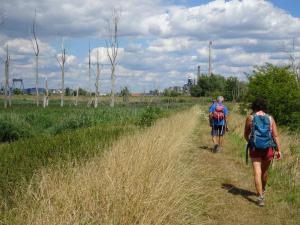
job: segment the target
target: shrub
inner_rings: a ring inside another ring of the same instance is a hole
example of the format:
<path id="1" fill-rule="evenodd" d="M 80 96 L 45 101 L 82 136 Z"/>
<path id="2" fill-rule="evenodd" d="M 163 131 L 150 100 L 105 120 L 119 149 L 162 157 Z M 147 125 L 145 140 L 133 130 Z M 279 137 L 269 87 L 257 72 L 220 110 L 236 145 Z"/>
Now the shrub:
<path id="1" fill-rule="evenodd" d="M 140 119 L 138 121 L 138 125 L 141 126 L 150 126 L 159 118 L 163 117 L 164 114 L 162 110 L 158 107 L 147 107 L 146 109 L 141 115 Z"/>
<path id="2" fill-rule="evenodd" d="M 275 119 L 279 124 L 284 125 L 288 125 L 290 126 L 295 124 L 295 122 L 300 120 L 299 116 L 300 104 L 300 87 L 296 80 L 296 75 L 289 71 L 289 67 L 281 67 L 268 64 L 261 67 L 256 67 L 252 74 L 249 77 L 249 87 L 248 100 L 252 102 L 255 98 L 260 97 L 265 98 L 268 102 L 268 109 L 269 113 L 273 115 Z"/>
<path id="3" fill-rule="evenodd" d="M 26 122 L 21 120 L 16 117 L 12 117 L 6 116 L 0 118 L 0 142 L 8 142 L 20 139 L 20 138 L 29 137 L 32 135 L 32 131 L 30 127 Z"/>
<path id="4" fill-rule="evenodd" d="M 74 116 L 75 117 L 70 117 L 62 121 L 63 122 L 59 124 L 53 128 L 53 132 L 54 134 L 58 134 L 68 130 L 74 130 L 80 128 L 93 126 L 93 119 L 87 116 L 76 117 Z"/>

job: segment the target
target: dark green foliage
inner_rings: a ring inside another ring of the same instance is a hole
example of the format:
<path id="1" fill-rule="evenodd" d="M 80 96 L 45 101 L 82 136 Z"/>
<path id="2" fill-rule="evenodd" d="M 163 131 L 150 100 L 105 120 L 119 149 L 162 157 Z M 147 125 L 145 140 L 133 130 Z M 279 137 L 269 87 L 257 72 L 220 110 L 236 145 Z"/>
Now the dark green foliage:
<path id="1" fill-rule="evenodd" d="M 78 116 L 72 116 L 67 118 L 62 122 L 58 124 L 53 128 L 53 132 L 54 134 L 58 134 L 68 130 L 74 130 L 79 128 L 88 127 L 89 127 L 96 124 L 95 121 L 92 120 L 92 118 L 84 115 L 82 116 L 76 117 Z"/>
<path id="2" fill-rule="evenodd" d="M 215 75 L 213 74 L 212 76 L 202 75 L 198 77 L 198 79 L 197 84 L 192 86 L 191 91 L 191 95 L 195 97 L 206 96 L 211 96 L 215 98 L 216 97 L 220 95 L 224 96 L 226 101 L 239 101 L 243 99 L 245 95 L 246 91 L 246 84 L 243 82 L 239 81 L 237 77 L 232 77 L 226 78 L 220 75 Z"/>
<path id="3" fill-rule="evenodd" d="M 196 97 L 201 96 L 207 96 L 218 95 L 223 92 L 225 84 L 225 78 L 219 75 L 215 75 L 209 76 L 203 75 L 198 78 L 198 79 L 196 87 L 195 86 L 192 88 L 191 95 Z"/>
<path id="4" fill-rule="evenodd" d="M 237 77 L 230 77 L 226 79 L 224 92 L 224 96 L 226 100 L 231 101 L 239 101 L 243 100 L 247 89 L 247 87 L 246 83 L 239 81 Z"/>
<path id="5" fill-rule="evenodd" d="M 88 92 L 82 88 L 79 88 L 78 91 L 78 95 L 83 96 L 87 96 Z"/>
<path id="6" fill-rule="evenodd" d="M 22 92 L 20 89 L 16 88 L 13 90 L 13 94 L 15 95 L 19 95 L 23 93 Z"/>
<path id="7" fill-rule="evenodd" d="M 65 90 L 65 95 L 67 96 L 71 96 L 72 95 L 72 91 L 68 86 Z"/>
<path id="8" fill-rule="evenodd" d="M 296 80 L 295 76 L 289 69 L 289 67 L 282 67 L 276 66 L 269 64 L 267 64 L 261 67 L 256 67 L 252 74 L 249 77 L 249 86 L 248 99 L 251 103 L 256 97 L 261 97 L 266 99 L 268 103 L 268 110 L 270 114 L 272 114 L 277 122 L 282 125 L 287 125 L 291 126 L 295 128 L 300 126 L 300 87 Z"/>
<path id="9" fill-rule="evenodd" d="M 190 92 L 191 96 L 196 97 L 200 97 L 202 93 L 202 90 L 200 86 L 198 85 L 193 85 L 191 88 Z"/>
<path id="10" fill-rule="evenodd" d="M 177 97 L 181 95 L 181 93 L 176 90 L 172 89 L 168 89 L 170 88 L 166 89 L 165 89 L 163 93 L 164 96 L 169 97 Z"/>
<path id="11" fill-rule="evenodd" d="M 17 115 L 11 114 L 13 115 L 8 116 L 4 116 L 0 117 L 0 142 L 8 142 L 17 140 L 21 138 L 29 137 L 32 135 L 32 131 L 29 125 L 25 121 L 20 119 Z"/>
<path id="12" fill-rule="evenodd" d="M 238 107 L 239 107 L 239 113 L 243 115 L 247 115 L 249 108 L 250 108 L 248 103 L 240 103 Z"/>
<path id="13" fill-rule="evenodd" d="M 130 92 L 127 86 L 125 86 L 121 91 L 121 93 L 120 93 L 123 98 L 123 102 L 127 102 L 126 103 L 130 100 L 129 99 Z"/>
<path id="14" fill-rule="evenodd" d="M 142 114 L 138 122 L 138 125 L 141 126 L 150 126 L 159 118 L 163 117 L 165 114 L 159 107 L 155 107 L 149 106 L 151 107 L 147 107 Z"/>

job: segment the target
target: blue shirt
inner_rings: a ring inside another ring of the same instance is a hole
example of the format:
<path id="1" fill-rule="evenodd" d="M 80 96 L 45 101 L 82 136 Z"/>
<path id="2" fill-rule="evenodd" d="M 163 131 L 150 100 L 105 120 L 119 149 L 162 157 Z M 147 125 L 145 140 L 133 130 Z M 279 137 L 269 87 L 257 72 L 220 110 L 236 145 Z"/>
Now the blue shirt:
<path id="1" fill-rule="evenodd" d="M 227 108 L 227 107 L 221 103 L 217 103 L 215 104 L 214 104 L 210 107 L 209 112 L 212 113 L 215 111 L 217 105 L 221 106 L 223 105 L 224 107 L 224 115 L 225 117 L 228 116 L 229 112 Z M 224 119 L 222 120 L 218 120 L 214 119 L 213 122 L 214 120 L 214 125 L 223 125 L 221 126 L 225 125 L 225 121 Z"/>

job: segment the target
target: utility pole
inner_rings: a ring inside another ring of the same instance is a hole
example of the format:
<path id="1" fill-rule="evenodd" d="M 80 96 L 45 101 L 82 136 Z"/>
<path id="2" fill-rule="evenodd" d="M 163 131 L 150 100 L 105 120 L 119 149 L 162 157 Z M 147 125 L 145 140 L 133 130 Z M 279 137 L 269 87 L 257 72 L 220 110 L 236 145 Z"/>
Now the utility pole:
<path id="1" fill-rule="evenodd" d="M 211 53 L 212 49 L 212 41 L 210 41 L 209 44 L 209 63 L 208 76 L 211 76 L 212 72 L 212 64 L 211 66 L 212 62 L 212 54 L 211 56 L 212 52 Z"/>
<path id="2" fill-rule="evenodd" d="M 5 93 L 4 102 L 4 108 L 7 108 L 8 105 L 11 106 L 11 99 L 9 83 L 9 70 L 10 58 L 8 50 L 8 46 L 7 45 L 6 52 L 5 69 L 5 78 L 4 95 Z"/>

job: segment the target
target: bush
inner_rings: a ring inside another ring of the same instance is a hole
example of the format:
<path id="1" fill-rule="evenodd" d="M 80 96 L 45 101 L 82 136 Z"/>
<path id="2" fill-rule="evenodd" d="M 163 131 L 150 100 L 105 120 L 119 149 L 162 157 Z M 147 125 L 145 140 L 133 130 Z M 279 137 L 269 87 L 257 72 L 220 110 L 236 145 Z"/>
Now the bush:
<path id="1" fill-rule="evenodd" d="M 86 116 L 82 116 L 80 117 L 71 117 L 64 120 L 62 120 L 64 121 L 53 128 L 53 132 L 54 134 L 58 134 L 68 130 L 74 130 L 80 128 L 93 126 L 93 122 L 92 118 Z"/>
<path id="2" fill-rule="evenodd" d="M 248 100 L 251 101 L 258 97 L 265 98 L 268 103 L 268 109 L 269 113 L 273 115 L 275 119 L 279 124 L 284 125 L 294 126 L 296 121 L 300 120 L 299 116 L 300 106 L 300 87 L 296 79 L 296 75 L 291 72 L 288 67 L 283 67 L 275 66 L 270 64 L 266 64 L 265 66 L 260 67 L 256 67 L 252 74 L 249 77 L 249 87 Z"/>
<path id="3" fill-rule="evenodd" d="M 249 104 L 247 103 L 241 103 L 240 102 L 239 107 L 238 109 L 240 114 L 245 115 L 248 113 L 249 108 Z"/>
<path id="4" fill-rule="evenodd" d="M 10 117 L 6 116 L 7 117 L 1 117 L 0 120 L 0 142 L 8 142 L 20 139 L 21 138 L 28 137 L 32 136 L 32 132 L 30 126 L 25 122 L 18 119 L 14 117 Z"/>
<path id="5" fill-rule="evenodd" d="M 158 107 L 148 107 L 141 115 L 140 119 L 138 121 L 138 125 L 141 126 L 150 126 L 159 118 L 163 117 L 164 114 L 162 110 Z"/>

